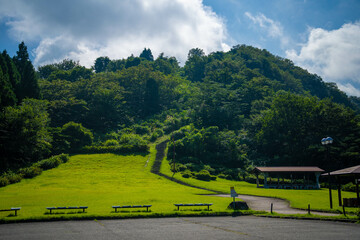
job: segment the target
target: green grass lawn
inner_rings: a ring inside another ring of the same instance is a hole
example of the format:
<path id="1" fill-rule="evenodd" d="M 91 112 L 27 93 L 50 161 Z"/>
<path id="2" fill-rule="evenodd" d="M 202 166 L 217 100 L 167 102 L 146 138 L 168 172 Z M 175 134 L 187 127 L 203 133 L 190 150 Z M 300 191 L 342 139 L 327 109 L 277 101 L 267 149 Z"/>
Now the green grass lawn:
<path id="1" fill-rule="evenodd" d="M 252 184 L 242 181 L 232 181 L 218 178 L 214 181 L 203 181 L 192 178 L 183 178 L 179 173 L 175 173 L 174 178 L 181 180 L 192 185 L 223 192 L 230 194 L 230 187 L 235 187 L 236 192 L 239 194 L 243 194 L 259 196 L 275 197 L 285 199 L 289 201 L 291 206 L 297 208 L 307 209 L 309 203 L 312 210 L 335 211 L 337 210 L 342 211 L 342 207 L 339 206 L 337 190 L 332 190 L 333 204 L 333 210 L 330 209 L 329 198 L 329 189 L 313 190 L 296 190 L 274 189 L 269 189 L 257 188 L 256 184 Z M 170 169 L 168 161 L 164 159 L 161 166 L 161 172 L 169 176 L 173 175 Z M 351 192 L 342 192 L 342 197 L 345 198 L 356 197 L 356 194 Z M 355 212 L 356 208 L 347 208 L 346 211 Z"/>
<path id="2" fill-rule="evenodd" d="M 24 179 L 19 183 L 0 188 L 0 209 L 15 207 L 21 207 L 17 217 L 9 212 L 0 212 L 0 221 L 43 220 L 57 218 L 64 219 L 113 217 L 160 216 L 191 214 L 200 215 L 209 213 L 208 211 L 190 208 L 185 208 L 179 211 L 175 211 L 174 203 L 213 203 L 210 213 L 215 214 L 221 212 L 231 212 L 226 209 L 232 199 L 204 196 L 210 192 L 180 185 L 151 173 L 150 169 L 155 157 L 155 151 L 153 146 L 150 154 L 146 156 L 136 155 L 130 155 L 126 156 L 110 154 L 76 155 L 71 157 L 69 161 L 54 169 L 49 170 L 32 179 Z M 89 206 L 87 213 L 68 212 L 68 210 L 60 214 L 48 214 L 46 207 L 59 206 Z M 112 205 L 143 205 L 148 204 L 153 205 L 150 212 L 140 209 L 124 210 L 117 213 L 112 209 Z"/>

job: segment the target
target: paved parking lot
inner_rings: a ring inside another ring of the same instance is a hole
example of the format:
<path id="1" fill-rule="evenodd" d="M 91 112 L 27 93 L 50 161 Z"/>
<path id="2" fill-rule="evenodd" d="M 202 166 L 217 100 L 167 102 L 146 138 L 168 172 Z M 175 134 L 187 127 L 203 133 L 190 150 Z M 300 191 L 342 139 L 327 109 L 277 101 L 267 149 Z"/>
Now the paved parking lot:
<path id="1" fill-rule="evenodd" d="M 185 218 L 165 218 L 114 220 L 74 221 L 44 222 L 30 223 L 8 224 L 0 225 L 0 239 L 138 239 L 177 239 L 181 240 L 194 239 L 198 240 L 223 239 L 229 240 L 234 239 L 314 239 L 319 240 L 324 239 L 328 240 L 335 239 L 360 239 L 360 225 L 347 223 L 307 220 L 296 220 L 269 218 L 265 218 L 250 216 L 242 216 L 238 217 L 207 217 Z"/>

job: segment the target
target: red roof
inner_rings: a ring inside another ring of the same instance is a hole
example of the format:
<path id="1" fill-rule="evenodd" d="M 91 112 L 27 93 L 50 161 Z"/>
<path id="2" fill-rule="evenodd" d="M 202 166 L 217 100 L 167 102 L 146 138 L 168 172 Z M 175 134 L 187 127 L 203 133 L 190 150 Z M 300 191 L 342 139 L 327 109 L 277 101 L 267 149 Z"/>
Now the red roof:
<path id="1" fill-rule="evenodd" d="M 254 171 L 265 173 L 272 172 L 324 172 L 324 170 L 314 166 L 302 166 L 296 167 L 292 166 L 288 166 L 286 167 L 255 167 Z"/>

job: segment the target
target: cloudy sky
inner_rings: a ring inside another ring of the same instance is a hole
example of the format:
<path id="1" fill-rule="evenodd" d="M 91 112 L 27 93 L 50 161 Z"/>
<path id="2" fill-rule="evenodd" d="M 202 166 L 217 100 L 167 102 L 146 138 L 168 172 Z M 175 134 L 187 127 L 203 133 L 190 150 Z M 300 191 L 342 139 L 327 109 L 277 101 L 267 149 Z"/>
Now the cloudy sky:
<path id="1" fill-rule="evenodd" d="M 95 59 L 100 56 L 107 56 L 113 59 L 125 58 L 132 54 L 137 55 L 146 47 L 151 49 L 156 58 L 162 51 L 167 56 L 175 56 L 181 63 L 185 62 L 189 49 L 197 47 L 202 48 L 207 54 L 219 50 L 226 51 L 236 44 L 244 44 L 266 49 L 276 55 L 291 59 L 295 64 L 321 76 L 325 81 L 336 82 L 338 87 L 350 95 L 360 96 L 360 0 L 202 0 L 40 0 L 0 0 L 0 50 L 6 49 L 11 56 L 15 54 L 20 41 L 25 41 L 35 66 L 61 61 L 66 58 L 76 60 L 88 67 L 93 65 Z"/>

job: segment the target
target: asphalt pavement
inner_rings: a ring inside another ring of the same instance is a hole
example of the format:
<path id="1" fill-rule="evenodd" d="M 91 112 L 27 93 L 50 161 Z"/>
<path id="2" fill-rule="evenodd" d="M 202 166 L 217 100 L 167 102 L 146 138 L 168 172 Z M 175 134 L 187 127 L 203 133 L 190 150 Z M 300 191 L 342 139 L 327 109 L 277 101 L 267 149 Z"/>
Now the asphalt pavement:
<path id="1" fill-rule="evenodd" d="M 301 220 L 270 218 L 266 218 L 251 216 L 240 216 L 238 217 L 206 217 L 184 218 L 164 218 L 112 220 L 74 221 L 42 222 L 9 224 L 0 225 L 0 239 L 34 239 L 38 240 L 45 239 L 52 239 L 56 240 L 61 239 L 117 239 L 156 240 L 169 239 L 180 240 L 193 239 L 197 240 L 224 239 L 228 240 L 237 239 L 285 239 L 289 240 L 298 239 L 312 239 L 321 240 L 344 239 L 348 240 L 355 239 L 360 239 L 360 225 L 352 223 L 306 220 Z"/>

